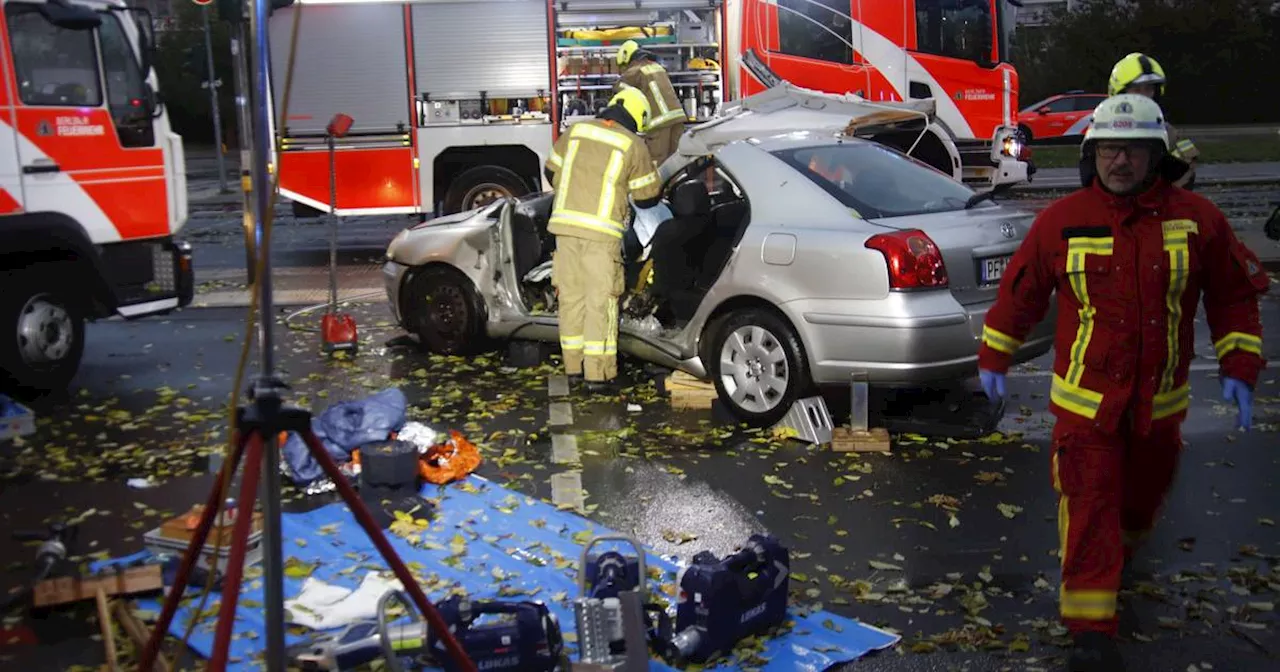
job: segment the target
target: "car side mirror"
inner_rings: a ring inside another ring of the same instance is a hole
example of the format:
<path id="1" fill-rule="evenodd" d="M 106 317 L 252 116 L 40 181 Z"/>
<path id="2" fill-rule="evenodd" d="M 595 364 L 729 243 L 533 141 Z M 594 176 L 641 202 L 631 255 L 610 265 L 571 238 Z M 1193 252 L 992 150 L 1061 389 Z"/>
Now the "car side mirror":
<path id="1" fill-rule="evenodd" d="M 78 5 L 72 5 L 64 0 L 50 0 L 40 5 L 38 10 L 43 17 L 52 24 L 60 28 L 79 31 L 84 30 L 91 30 L 99 27 L 102 21 L 101 16 L 94 10 Z"/>
<path id="2" fill-rule="evenodd" d="M 1045 115 L 1049 113 L 1051 109 L 1049 106 L 1044 106 L 1036 110 L 1040 115 Z"/>

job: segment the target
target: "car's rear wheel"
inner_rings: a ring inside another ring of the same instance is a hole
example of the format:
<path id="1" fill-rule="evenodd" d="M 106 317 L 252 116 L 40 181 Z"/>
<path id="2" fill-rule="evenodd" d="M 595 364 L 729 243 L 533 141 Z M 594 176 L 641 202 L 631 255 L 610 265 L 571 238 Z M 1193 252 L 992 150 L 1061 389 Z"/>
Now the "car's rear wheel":
<path id="1" fill-rule="evenodd" d="M 761 308 L 749 308 L 732 313 L 716 327 L 709 354 L 712 359 L 709 368 L 721 400 L 734 415 L 755 426 L 768 426 L 777 423 L 788 413 L 793 403 L 811 388 L 807 359 L 800 339 L 787 321 L 772 311 Z"/>
<path id="2" fill-rule="evenodd" d="M 1019 124 L 1018 129 L 1020 131 L 1024 143 L 1031 143 L 1034 138 L 1031 129 L 1024 124 Z"/>
<path id="3" fill-rule="evenodd" d="M 433 353 L 451 355 L 466 355 L 482 351 L 486 345 L 484 329 L 486 310 L 484 303 L 471 280 L 456 270 L 442 266 L 429 266 L 415 273 L 409 282 L 407 304 L 410 325 L 424 348 Z"/>

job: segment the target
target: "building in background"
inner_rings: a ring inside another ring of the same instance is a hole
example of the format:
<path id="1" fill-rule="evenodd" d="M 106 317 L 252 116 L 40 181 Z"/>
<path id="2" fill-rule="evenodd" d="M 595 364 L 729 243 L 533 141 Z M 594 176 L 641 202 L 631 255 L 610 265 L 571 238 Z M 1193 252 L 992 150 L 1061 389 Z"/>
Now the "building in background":
<path id="1" fill-rule="evenodd" d="M 1016 25 L 1021 26 L 1037 26 L 1046 24 L 1052 11 L 1062 9 L 1072 10 L 1081 4 L 1080 0 L 1021 0 L 1022 8 L 1016 8 Z"/>

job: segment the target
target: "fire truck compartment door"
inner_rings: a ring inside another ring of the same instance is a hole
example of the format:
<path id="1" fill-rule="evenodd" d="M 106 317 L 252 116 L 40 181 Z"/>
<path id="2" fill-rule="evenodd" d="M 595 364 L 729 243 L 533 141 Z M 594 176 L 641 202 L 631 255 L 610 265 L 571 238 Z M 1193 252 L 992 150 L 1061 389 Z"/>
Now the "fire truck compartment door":
<path id="1" fill-rule="evenodd" d="M 465 2 L 421 3 L 412 5 L 416 81 L 419 94 L 428 92 L 433 99 L 456 98 L 479 98 L 482 90 L 490 99 L 535 96 L 539 90 L 550 93 L 546 2 L 542 0 L 470 0 Z"/>
<path id="2" fill-rule="evenodd" d="M 399 124 L 412 128 L 410 95 L 408 89 L 403 6 L 398 4 L 362 3 L 338 5 L 307 3 L 275 11 L 269 22 L 274 105 L 277 115 L 283 102 L 294 13 L 301 9 L 292 82 L 288 101 L 287 120 L 277 122 L 278 132 L 292 136 L 309 133 L 323 133 L 333 114 L 342 113 L 354 118 L 353 133 L 395 132 Z"/>
<path id="3" fill-rule="evenodd" d="M 6 59 L 0 61 L 0 215 L 19 213 L 23 208 L 23 197 L 20 164 L 17 146 L 16 124 L 13 107 L 9 98 L 9 91 L 7 75 L 8 63 Z"/>

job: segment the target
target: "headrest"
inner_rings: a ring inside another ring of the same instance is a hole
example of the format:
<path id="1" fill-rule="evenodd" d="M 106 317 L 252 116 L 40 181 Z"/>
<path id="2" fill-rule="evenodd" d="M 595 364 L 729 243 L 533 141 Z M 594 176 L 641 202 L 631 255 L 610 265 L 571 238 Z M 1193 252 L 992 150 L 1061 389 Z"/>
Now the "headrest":
<path id="1" fill-rule="evenodd" d="M 699 216 L 709 214 L 711 207 L 710 195 L 703 181 L 690 179 L 681 182 L 674 187 L 670 200 L 673 214 L 679 217 Z"/>

